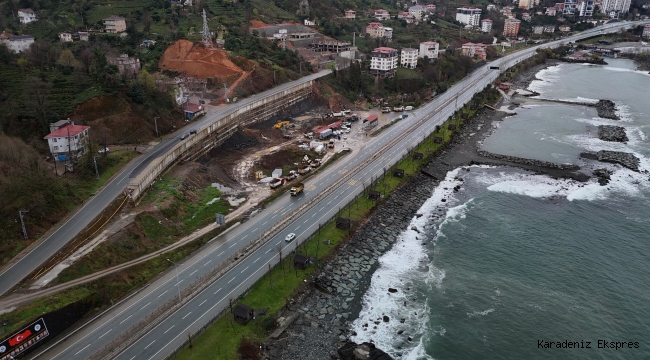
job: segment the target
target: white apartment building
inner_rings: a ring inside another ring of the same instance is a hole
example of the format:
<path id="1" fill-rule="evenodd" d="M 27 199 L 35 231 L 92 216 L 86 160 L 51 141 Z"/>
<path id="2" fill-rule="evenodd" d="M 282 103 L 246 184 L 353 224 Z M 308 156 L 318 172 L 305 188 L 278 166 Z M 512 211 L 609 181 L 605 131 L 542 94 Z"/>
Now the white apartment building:
<path id="1" fill-rule="evenodd" d="M 19 9 L 18 12 L 18 17 L 21 24 L 27 24 L 33 22 L 37 20 L 37 18 L 34 12 L 31 8 L 26 8 L 24 9 Z"/>
<path id="2" fill-rule="evenodd" d="M 527 10 L 532 8 L 534 3 L 534 0 L 519 0 L 518 8 L 519 6 L 519 8 Z"/>
<path id="3" fill-rule="evenodd" d="M 439 43 L 438 43 L 434 41 L 426 41 L 428 42 L 424 42 L 420 43 L 418 56 L 422 58 L 426 57 L 429 59 L 436 59 L 438 58 L 439 50 Z"/>
<path id="4" fill-rule="evenodd" d="M 386 39 L 391 40 L 392 40 L 393 32 L 393 28 L 389 27 L 384 27 L 384 35 L 383 35 Z"/>
<path id="5" fill-rule="evenodd" d="M 415 69 L 417 65 L 418 55 L 418 49 L 412 48 L 403 48 L 401 51 L 400 61 L 400 65 L 403 67 L 411 69 Z"/>
<path id="6" fill-rule="evenodd" d="M 376 19 L 381 21 L 390 19 L 390 13 L 386 10 L 382 9 L 378 9 L 374 11 L 374 16 Z"/>
<path id="7" fill-rule="evenodd" d="M 423 15 L 425 14 L 426 10 L 423 6 L 417 5 L 409 7 L 408 11 L 414 18 L 415 19 L 419 21 L 422 20 Z"/>
<path id="8" fill-rule="evenodd" d="M 576 9 L 577 11 L 577 15 L 582 18 L 591 18 L 593 15 L 594 10 L 595 6 L 595 0 L 580 0 Z M 629 10 L 629 6 L 628 4 L 628 8 Z"/>
<path id="9" fill-rule="evenodd" d="M 492 28 L 492 24 L 493 24 L 492 20 L 488 19 L 485 19 L 481 21 L 481 31 L 484 33 L 490 33 Z"/>
<path id="10" fill-rule="evenodd" d="M 371 74 L 376 75 L 382 77 L 390 76 L 394 76 L 396 69 L 398 65 L 398 51 L 395 49 L 387 47 L 381 47 L 374 49 L 371 53 L 371 62 L 370 66 Z"/>
<path id="11" fill-rule="evenodd" d="M 631 0 L 603 0 L 600 5 L 600 9 L 601 13 L 607 14 L 612 18 L 617 18 L 621 14 L 629 12 Z"/>
<path id="12" fill-rule="evenodd" d="M 89 136 L 88 137 L 89 126 L 75 125 L 70 121 L 62 126 L 52 131 L 52 132 L 43 138 L 47 140 L 52 156 L 58 161 L 65 160 L 71 158 L 75 158 L 83 154 L 87 151 Z"/>
<path id="13" fill-rule="evenodd" d="M 15 53 L 19 53 L 29 49 L 32 43 L 34 43 L 35 38 L 30 35 L 7 35 L 4 31 L 0 36 L 0 44 L 5 45 L 11 51 Z"/>
<path id="14" fill-rule="evenodd" d="M 461 8 L 457 8 L 456 20 L 465 25 L 470 25 L 474 27 L 478 27 L 480 25 L 480 21 L 481 9 L 477 8 L 468 8 L 465 7 Z"/>

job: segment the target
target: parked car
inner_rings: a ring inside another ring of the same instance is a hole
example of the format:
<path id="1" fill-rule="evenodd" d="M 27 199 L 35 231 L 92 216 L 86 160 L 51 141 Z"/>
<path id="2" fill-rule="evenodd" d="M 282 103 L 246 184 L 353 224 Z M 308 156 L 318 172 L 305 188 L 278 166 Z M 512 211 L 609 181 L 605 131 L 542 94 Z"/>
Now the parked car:
<path id="1" fill-rule="evenodd" d="M 294 240 L 296 235 L 294 234 L 296 233 L 290 233 L 285 237 L 285 241 L 288 242 L 290 242 Z"/>
<path id="2" fill-rule="evenodd" d="M 98 150 L 98 153 L 101 154 L 108 153 L 110 151 L 108 147 L 106 147 L 106 148 Z"/>
<path id="3" fill-rule="evenodd" d="M 403 108 L 405 109 L 403 110 L 407 111 L 411 111 L 413 110 L 413 106 L 407 106 Z"/>
<path id="4" fill-rule="evenodd" d="M 190 134 L 196 135 L 194 134 L 197 134 L 197 130 L 192 130 L 191 129 Z"/>
<path id="5" fill-rule="evenodd" d="M 182 134 L 180 138 L 180 140 L 184 140 L 185 139 L 190 135 L 186 133 L 184 134 Z"/>

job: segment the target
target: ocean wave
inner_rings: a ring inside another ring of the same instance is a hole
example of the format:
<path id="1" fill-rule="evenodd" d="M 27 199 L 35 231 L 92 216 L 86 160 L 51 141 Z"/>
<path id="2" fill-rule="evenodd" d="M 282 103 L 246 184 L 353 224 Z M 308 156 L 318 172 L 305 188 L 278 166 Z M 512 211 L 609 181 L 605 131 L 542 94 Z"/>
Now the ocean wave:
<path id="1" fill-rule="evenodd" d="M 495 311 L 495 309 L 493 308 L 491 308 L 484 311 L 476 311 L 471 313 L 467 313 L 468 317 L 470 318 L 478 316 L 485 316 Z"/>

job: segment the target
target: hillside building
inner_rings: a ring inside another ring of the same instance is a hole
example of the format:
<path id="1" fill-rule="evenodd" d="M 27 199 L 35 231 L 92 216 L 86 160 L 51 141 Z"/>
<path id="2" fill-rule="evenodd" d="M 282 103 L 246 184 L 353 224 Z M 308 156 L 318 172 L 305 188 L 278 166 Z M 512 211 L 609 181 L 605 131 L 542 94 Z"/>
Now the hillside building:
<path id="1" fill-rule="evenodd" d="M 400 65 L 403 67 L 411 69 L 415 69 L 417 67 L 418 53 L 418 49 L 412 48 L 403 48 L 401 51 L 400 61 Z"/>
<path id="2" fill-rule="evenodd" d="M 474 27 L 479 27 L 480 21 L 481 9 L 477 8 L 468 8 L 464 7 L 462 8 L 457 8 L 456 20 L 465 25 L 470 25 Z"/>
<path id="3" fill-rule="evenodd" d="M 120 33 L 126 31 L 126 23 L 125 19 L 119 16 L 113 15 L 103 19 L 104 26 L 105 28 L 105 32 L 112 33 Z"/>
<path id="4" fill-rule="evenodd" d="M 50 125 L 51 133 L 44 137 L 48 142 L 49 148 L 52 155 L 56 161 L 66 161 L 70 159 L 79 157 L 88 151 L 89 141 L 89 126 L 76 125 L 68 119 L 57 122 Z"/>
<path id="5" fill-rule="evenodd" d="M 18 17 L 21 24 L 27 24 L 32 22 L 37 21 L 37 19 L 36 15 L 32 9 L 30 8 L 26 8 L 24 9 L 19 9 L 17 13 L 18 13 Z"/>
<path id="6" fill-rule="evenodd" d="M 648 25 L 645 25 L 643 30 L 642 37 L 647 38 L 645 39 L 650 39 L 650 24 L 646 24 Z"/>
<path id="7" fill-rule="evenodd" d="M 422 20 L 423 16 L 424 15 L 426 11 L 424 7 L 419 5 L 417 5 L 409 7 L 408 12 L 412 15 L 414 19 L 418 21 Z"/>
<path id="8" fill-rule="evenodd" d="M 345 13 L 345 18 L 348 19 L 356 19 L 356 12 L 353 10 L 346 10 Z"/>
<path id="9" fill-rule="evenodd" d="M 473 43 L 469 42 L 471 43 L 466 43 L 462 45 L 462 55 L 470 57 L 476 57 L 474 56 L 481 58 L 482 60 L 486 60 L 486 45 L 481 43 Z"/>
<path id="10" fill-rule="evenodd" d="M 371 74 L 381 77 L 390 77 L 394 76 L 396 70 L 398 65 L 398 51 L 395 49 L 387 47 L 380 47 L 375 49 L 371 53 L 371 59 L 370 70 Z"/>
<path id="11" fill-rule="evenodd" d="M 366 33 L 369 37 L 374 38 L 379 38 L 384 37 L 385 28 L 384 27 L 381 23 L 375 22 L 370 22 L 366 27 Z"/>
<path id="12" fill-rule="evenodd" d="M 519 0 L 518 8 L 528 10 L 532 8 L 534 3 L 534 0 Z"/>
<path id="13" fill-rule="evenodd" d="M 390 13 L 386 10 L 382 9 L 378 9 L 374 11 L 374 18 L 380 21 L 387 20 L 391 19 L 390 18 Z"/>
<path id="14" fill-rule="evenodd" d="M 483 19 L 481 22 L 481 31 L 484 33 L 489 33 L 491 32 L 493 23 L 492 20 L 488 19 Z"/>
<path id="15" fill-rule="evenodd" d="M 122 54 L 116 57 L 111 57 L 107 56 L 107 62 L 118 67 L 120 74 L 127 76 L 134 77 L 140 72 L 140 62 L 138 58 L 134 58 L 130 57 L 126 54 Z"/>
<path id="16" fill-rule="evenodd" d="M 513 18 L 509 18 L 504 21 L 504 26 L 503 35 L 507 37 L 514 38 L 516 38 L 518 34 L 520 27 L 520 25 L 521 21 L 517 19 Z"/>
<path id="17" fill-rule="evenodd" d="M 30 35 L 7 35 L 4 31 L 0 36 L 0 44 L 4 45 L 11 51 L 15 53 L 19 53 L 23 52 L 28 49 L 34 42 L 35 38 Z"/>
<path id="18" fill-rule="evenodd" d="M 434 41 L 426 41 L 428 42 L 424 42 L 420 43 L 418 55 L 421 58 L 436 59 L 438 58 L 439 52 L 439 43 L 438 43 Z"/>
<path id="19" fill-rule="evenodd" d="M 630 7 L 631 3 L 631 0 L 603 0 L 600 5 L 600 12 L 608 15 L 609 17 L 614 19 L 619 17 L 622 14 L 629 12 Z"/>

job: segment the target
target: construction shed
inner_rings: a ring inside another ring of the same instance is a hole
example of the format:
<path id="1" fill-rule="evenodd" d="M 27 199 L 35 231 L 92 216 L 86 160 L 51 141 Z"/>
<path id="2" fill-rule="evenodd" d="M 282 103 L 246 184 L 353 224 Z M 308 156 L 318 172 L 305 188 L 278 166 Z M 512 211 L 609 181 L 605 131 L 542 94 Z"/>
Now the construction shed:
<path id="1" fill-rule="evenodd" d="M 303 254 L 296 254 L 294 257 L 293 262 L 294 268 L 301 269 L 303 270 L 307 268 L 310 262 L 310 258 L 307 256 Z"/>
<path id="2" fill-rule="evenodd" d="M 369 196 L 368 194 L 369 199 L 374 200 L 379 200 L 381 195 L 381 194 L 379 191 L 370 189 L 372 190 L 369 190 Z"/>
<path id="3" fill-rule="evenodd" d="M 414 152 L 416 153 L 413 153 L 413 159 L 418 160 L 423 159 L 423 153 L 418 152 Z"/>
<path id="4" fill-rule="evenodd" d="M 341 229 L 347 230 L 348 229 L 351 227 L 351 223 L 350 219 L 340 217 L 336 219 L 336 228 Z"/>
<path id="5" fill-rule="evenodd" d="M 252 318 L 253 320 L 254 313 L 254 309 L 246 305 L 242 304 L 240 304 L 233 310 L 234 320 L 241 324 L 245 324 L 251 320 Z"/>
<path id="6" fill-rule="evenodd" d="M 404 170 L 402 169 L 394 169 L 393 174 L 396 177 L 400 177 L 400 178 L 404 176 Z"/>

